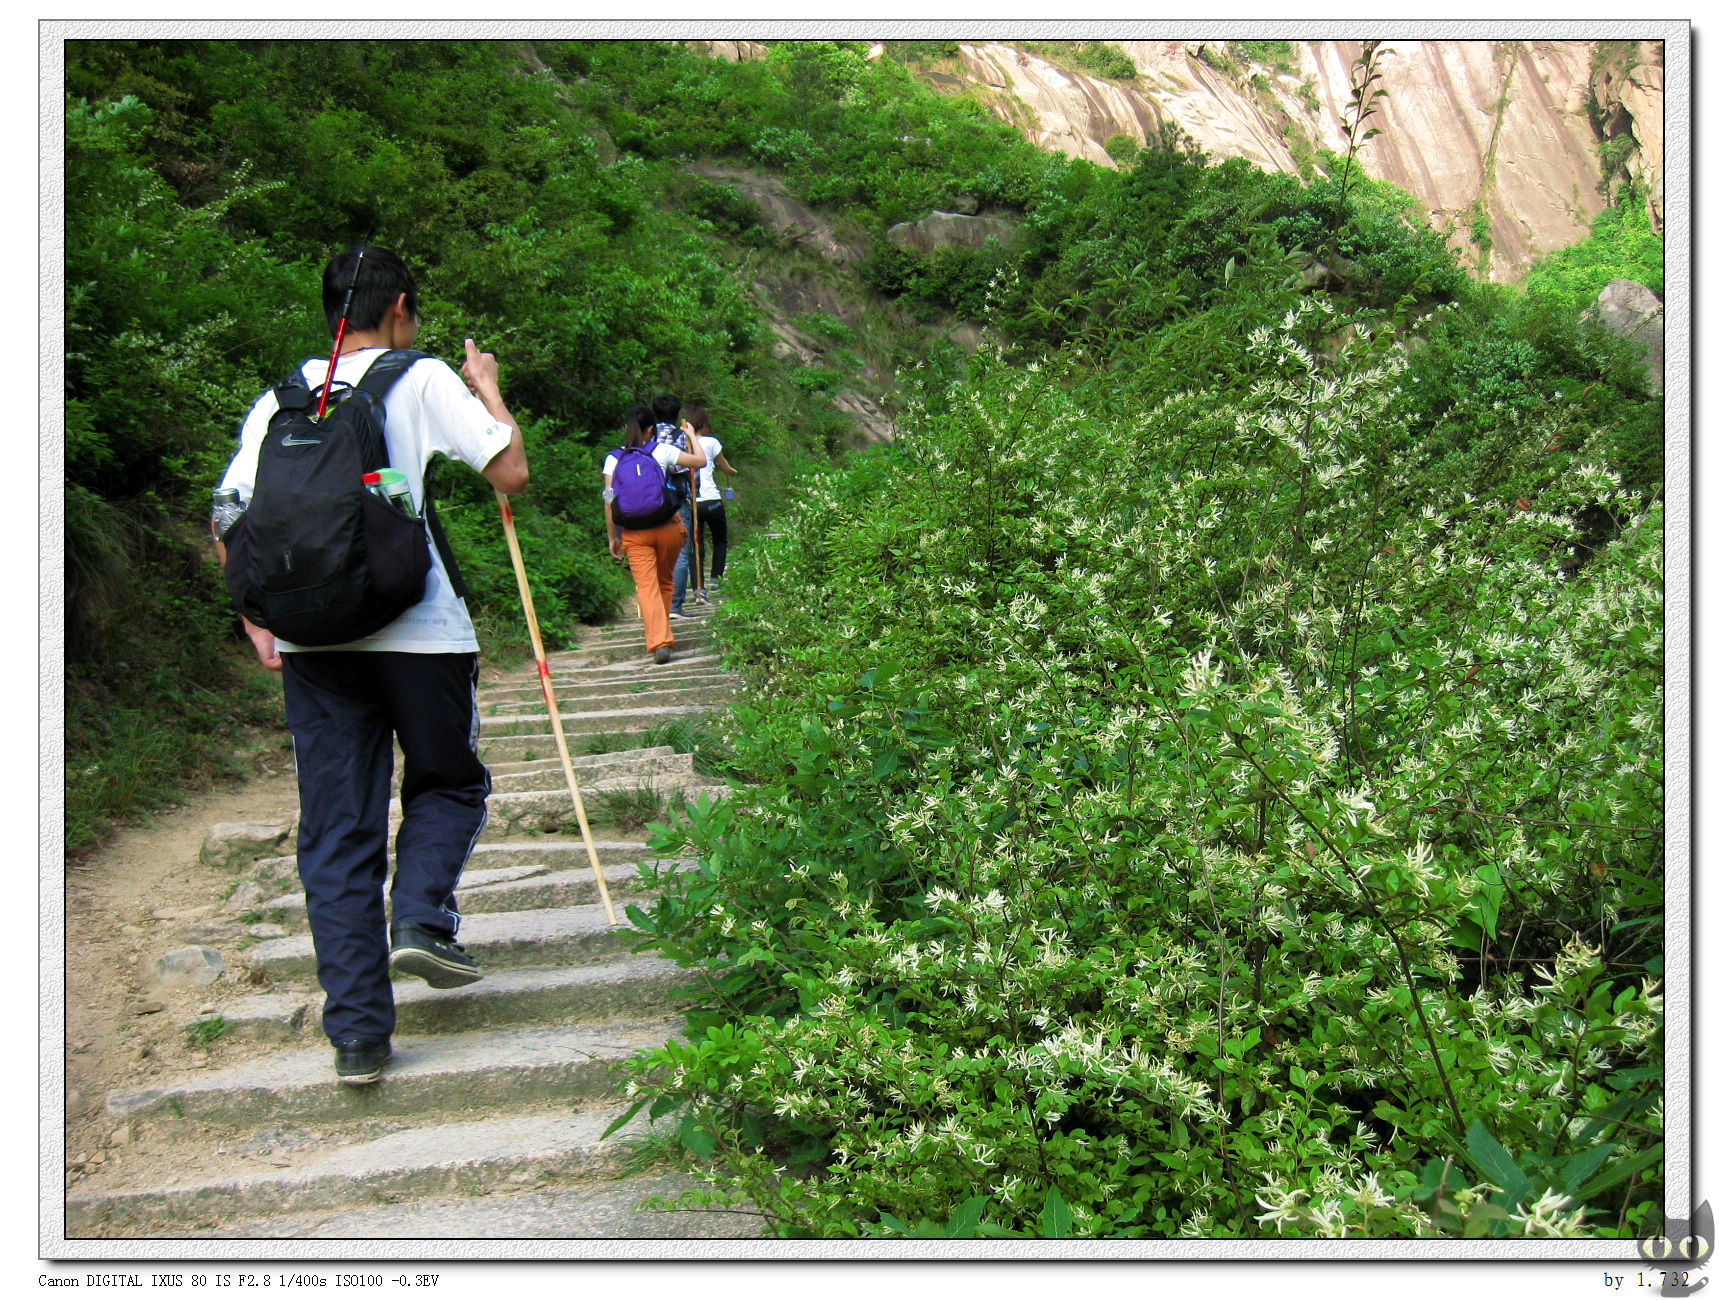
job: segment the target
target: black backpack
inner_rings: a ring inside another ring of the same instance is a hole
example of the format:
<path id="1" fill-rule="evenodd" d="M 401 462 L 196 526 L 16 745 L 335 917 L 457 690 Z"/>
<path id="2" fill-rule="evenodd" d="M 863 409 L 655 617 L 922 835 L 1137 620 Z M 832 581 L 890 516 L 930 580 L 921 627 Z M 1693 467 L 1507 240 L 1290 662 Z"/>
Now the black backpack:
<path id="1" fill-rule="evenodd" d="M 426 523 L 406 515 L 363 486 L 363 474 L 389 465 L 384 435 L 384 398 L 397 379 L 427 352 L 392 349 L 376 359 L 356 386 L 333 386 L 323 419 L 315 418 L 316 398 L 297 369 L 273 390 L 279 405 L 260 448 L 252 500 L 226 536 L 225 578 L 235 605 L 248 620 L 290 642 L 311 647 L 342 644 L 377 632 L 423 599 L 431 560 Z M 427 514 L 457 595 L 466 594 L 428 505 Z"/>

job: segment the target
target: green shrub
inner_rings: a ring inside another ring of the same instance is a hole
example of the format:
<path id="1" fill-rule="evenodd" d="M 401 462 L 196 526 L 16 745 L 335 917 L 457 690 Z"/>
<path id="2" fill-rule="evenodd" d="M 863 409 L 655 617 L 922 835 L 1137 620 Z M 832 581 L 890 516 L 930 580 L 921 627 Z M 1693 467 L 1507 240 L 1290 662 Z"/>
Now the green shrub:
<path id="1" fill-rule="evenodd" d="M 1540 258 L 1525 279 L 1528 294 L 1577 313 L 1589 307 L 1610 279 L 1631 279 L 1645 285 L 1661 298 L 1664 292 L 1663 241 L 1652 229 L 1641 194 L 1632 187 L 1626 187 L 1618 203 L 1596 216 L 1588 239 Z"/>
<path id="2" fill-rule="evenodd" d="M 913 405 L 901 444 L 818 483 L 752 564 L 753 585 L 721 613 L 728 645 L 767 685 L 738 710 L 738 765 L 757 785 L 659 835 L 655 850 L 701 861 L 632 918 L 665 954 L 706 968 L 713 997 L 691 1040 L 649 1054 L 635 1072 L 639 1104 L 682 1108 L 685 1150 L 729 1172 L 717 1201 L 748 1197 L 783 1234 L 1362 1235 L 1637 1234 L 1657 1215 L 1661 833 L 1662 523 L 1590 463 L 1567 464 L 1529 498 L 1473 498 L 1426 474 L 1396 400 L 1404 362 L 1384 344 L 1352 343 L 1322 362 L 1300 340 L 1333 332 L 1325 306 L 1308 304 L 1285 333 L 1254 333 L 1255 381 L 1240 397 L 1173 401 L 1106 439 L 1068 374 L 1025 371 L 982 354 L 942 401 Z M 1606 507 L 1626 524 L 1570 581 L 1557 574 L 1581 511 Z M 1145 473 L 1123 473 L 1126 449 L 1138 449 Z"/>

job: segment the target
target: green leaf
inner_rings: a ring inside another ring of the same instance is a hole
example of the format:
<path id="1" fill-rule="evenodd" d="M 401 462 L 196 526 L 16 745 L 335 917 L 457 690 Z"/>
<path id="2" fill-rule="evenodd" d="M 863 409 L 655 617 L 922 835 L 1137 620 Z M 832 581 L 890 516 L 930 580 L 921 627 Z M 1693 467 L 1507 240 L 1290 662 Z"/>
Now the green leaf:
<path id="1" fill-rule="evenodd" d="M 1519 1167 L 1512 1156 L 1479 1119 L 1474 1119 L 1468 1129 L 1466 1137 L 1466 1148 L 1472 1164 L 1479 1174 L 1502 1189 L 1507 1204 L 1512 1205 L 1526 1198 L 1532 1190 L 1530 1179 Z"/>
<path id="2" fill-rule="evenodd" d="M 1073 1220 L 1071 1210 L 1058 1190 L 1052 1187 L 1048 1192 L 1039 1216 L 1040 1235 L 1045 1238 L 1062 1239 L 1069 1236 Z"/>
<path id="3" fill-rule="evenodd" d="M 697 1125 L 694 1117 L 687 1116 L 680 1128 L 679 1139 L 684 1148 L 704 1160 L 712 1158 L 716 1145 L 715 1138 Z"/>
<path id="4" fill-rule="evenodd" d="M 1647 1066 L 1617 1071 L 1607 1076 L 1604 1081 L 1610 1088 L 1619 1091 L 1625 1090 L 1634 1083 L 1658 1079 L 1662 1078 L 1662 1068 L 1658 1066 Z"/>
<path id="5" fill-rule="evenodd" d="M 1637 1154 L 1609 1169 L 1578 1190 L 1575 1198 L 1581 1203 L 1588 1202 L 1606 1190 L 1632 1177 L 1662 1158 L 1664 1151 L 1662 1143 L 1656 1143 Z"/>
<path id="6" fill-rule="evenodd" d="M 1560 1172 L 1563 1188 L 1572 1195 L 1580 1182 L 1591 1175 L 1613 1151 L 1613 1144 L 1603 1143 L 1576 1155 L 1564 1165 Z"/>
<path id="7" fill-rule="evenodd" d="M 904 1222 L 896 1216 L 884 1210 L 880 1215 L 880 1223 L 889 1228 L 898 1235 L 910 1237 L 914 1235 Z"/>
<path id="8" fill-rule="evenodd" d="M 647 1102 L 646 1098 L 639 1100 L 618 1116 L 608 1125 L 601 1135 L 602 1140 L 610 1136 L 621 1128 L 633 1118 Z"/>
<path id="9" fill-rule="evenodd" d="M 951 1238 L 969 1238 L 973 1236 L 987 1203 L 987 1198 L 981 1194 L 969 1199 L 958 1208 L 943 1229 L 943 1236 Z"/>

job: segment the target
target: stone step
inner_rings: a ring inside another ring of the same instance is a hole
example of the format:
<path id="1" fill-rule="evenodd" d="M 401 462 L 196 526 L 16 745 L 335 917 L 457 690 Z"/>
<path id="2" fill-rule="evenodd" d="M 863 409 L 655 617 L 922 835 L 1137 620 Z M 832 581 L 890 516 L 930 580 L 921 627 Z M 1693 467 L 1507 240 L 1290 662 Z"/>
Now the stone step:
<path id="1" fill-rule="evenodd" d="M 574 649 L 579 653 L 619 645 L 647 646 L 640 620 L 628 625 L 621 625 L 599 630 L 587 637 Z M 708 621 L 711 616 L 705 614 L 693 616 L 688 613 L 684 619 L 671 619 L 668 623 L 676 641 L 687 638 L 713 640 L 714 632 Z"/>
<path id="2" fill-rule="evenodd" d="M 457 939 L 485 974 L 490 970 L 561 963 L 576 965 L 630 950 L 643 937 L 622 921 L 627 901 L 642 901 L 631 896 L 614 896 L 613 903 L 622 920 L 616 927 L 607 922 L 604 908 L 599 902 L 566 907 L 484 913 L 464 917 Z M 263 941 L 244 954 L 251 969 L 277 981 L 307 980 L 317 975 L 313 944 L 310 933 Z"/>
<path id="3" fill-rule="evenodd" d="M 624 689 L 606 691 L 591 689 L 580 695 L 571 691 L 556 692 L 562 715 L 567 708 L 577 707 L 592 710 L 684 703 L 723 704 L 736 694 L 736 684 L 725 679 L 707 683 L 686 683 L 664 686 L 659 683 L 637 682 Z M 531 694 L 525 691 L 519 699 L 495 699 L 480 705 L 480 714 L 485 719 L 532 713 L 546 717 L 547 711 L 543 696 L 538 690 Z"/>
<path id="4" fill-rule="evenodd" d="M 680 650 L 677 658 L 664 665 L 656 665 L 649 661 L 576 659 L 552 668 L 555 691 L 559 690 L 559 683 L 567 681 L 577 688 L 594 681 L 619 680 L 633 681 L 664 678 L 671 680 L 697 673 L 726 672 L 718 652 L 700 648 L 685 648 Z M 500 680 L 493 688 L 529 685 L 539 694 L 538 678 L 518 675 Z"/>
<path id="5" fill-rule="evenodd" d="M 489 884 L 590 862 L 581 837 L 555 838 L 534 838 L 475 845 L 462 876 L 464 886 Z M 604 867 L 631 864 L 653 857 L 644 841 L 595 838 L 595 854 Z M 255 879 L 298 890 L 296 859 L 291 855 L 258 860 L 254 867 Z M 395 856 L 392 852 L 387 859 L 394 870 Z"/>
<path id="6" fill-rule="evenodd" d="M 585 862 L 583 866 L 548 872 L 523 880 L 481 884 L 467 890 L 458 889 L 458 898 L 463 914 L 576 906 L 596 902 L 599 894 L 592 868 Z M 635 864 L 603 868 L 602 872 L 617 909 L 620 897 L 637 892 L 638 870 Z M 676 870 L 694 870 L 697 859 L 680 859 Z"/>
<path id="7" fill-rule="evenodd" d="M 755 1238 L 767 1235 L 761 1216 L 741 1211 L 658 1210 L 638 1207 L 649 1195 L 674 1196 L 701 1185 L 685 1175 L 646 1173 L 576 1186 L 488 1195 L 483 1198 L 458 1196 L 389 1205 L 277 1217 L 200 1235 L 265 1239 L 479 1239 L 498 1240 L 575 1239 L 684 1239 Z M 188 1235 L 167 1230 L 165 1237 Z"/>
<path id="8" fill-rule="evenodd" d="M 556 696 L 562 700 L 569 692 L 605 688 L 619 690 L 638 685 L 651 685 L 658 689 L 687 685 L 705 685 L 736 682 L 736 674 L 720 668 L 701 666 L 675 671 L 672 664 L 647 668 L 602 665 L 590 675 L 578 676 L 580 670 L 574 670 L 567 675 L 556 674 L 552 680 Z M 476 699 L 484 713 L 489 704 L 500 701 L 529 700 L 540 702 L 545 697 L 536 678 L 524 678 L 519 680 L 508 679 L 477 691 Z"/>
<path id="9" fill-rule="evenodd" d="M 544 724 L 544 729 L 537 733 L 481 738 L 477 747 L 479 757 L 491 767 L 495 763 L 506 764 L 556 758 L 559 752 L 549 724 Z M 650 747 L 657 738 L 657 730 L 667 725 L 666 720 L 658 720 L 643 727 L 627 727 L 605 732 L 565 729 L 566 750 L 574 759 L 578 754 L 612 752 L 617 749 Z"/>
<path id="10" fill-rule="evenodd" d="M 577 816 L 568 790 L 562 788 L 490 795 L 488 801 L 489 820 L 481 833 L 481 843 L 492 843 L 519 836 L 567 829 Z M 608 824 L 607 803 L 608 792 L 629 791 L 647 787 L 654 790 L 665 807 L 691 795 L 694 790 L 705 788 L 712 779 L 690 772 L 610 779 L 580 788 L 584 811 L 591 826 Z M 391 824 L 393 833 L 398 819 L 393 815 Z"/>
<path id="11" fill-rule="evenodd" d="M 579 732 L 602 734 L 651 728 L 661 722 L 700 715 L 712 711 L 704 704 L 672 704 L 578 711 L 561 701 L 560 718 L 569 744 L 572 733 Z M 543 710 L 536 713 L 480 718 L 480 735 L 484 738 L 515 737 L 552 734 L 549 714 Z"/>
<path id="12" fill-rule="evenodd" d="M 258 1168 L 159 1187 L 123 1189 L 67 1197 L 67 1236 L 136 1236 L 160 1227 L 203 1220 L 214 1225 L 236 1218 L 384 1204 L 406 1197 L 485 1193 L 490 1187 L 506 1190 L 539 1179 L 566 1182 L 618 1173 L 630 1151 L 628 1141 L 647 1127 L 634 1120 L 608 1140 L 600 1137 L 620 1109 L 610 1108 L 567 1113 L 514 1115 L 406 1129 L 328 1150 L 277 1158 L 292 1167 Z"/>
<path id="13" fill-rule="evenodd" d="M 580 788 L 628 778 L 646 779 L 676 775 L 688 779 L 694 776 L 691 754 L 679 753 L 669 745 L 652 750 L 629 750 L 611 754 L 571 755 L 571 766 Z M 493 769 L 493 793 L 498 794 L 551 790 L 569 791 L 563 763 L 558 757 L 513 764 L 503 764 Z"/>
<path id="14" fill-rule="evenodd" d="M 544 865 L 465 872 L 457 891 L 458 911 L 464 916 L 484 913 L 575 906 L 598 901 L 599 893 L 587 854 L 581 854 L 582 865 L 557 869 Z M 282 924 L 305 924 L 305 894 L 289 891 L 259 904 L 260 909 Z M 636 863 L 602 866 L 602 872 L 614 901 L 632 892 L 639 876 Z M 695 869 L 696 859 L 677 859 L 679 870 Z"/>
<path id="15" fill-rule="evenodd" d="M 597 638 L 574 651 L 568 659 L 561 660 L 549 658 L 549 668 L 555 674 L 573 667 L 587 667 L 599 664 L 620 662 L 612 656 L 623 655 L 641 659 L 643 672 L 649 670 L 649 650 L 640 629 L 626 633 Z M 711 654 L 718 653 L 718 642 L 707 629 L 692 625 L 688 622 L 673 624 L 675 664 L 699 651 Z"/>
<path id="16" fill-rule="evenodd" d="M 619 1064 L 681 1036 L 681 1017 L 638 1023 L 530 1027 L 395 1038 L 393 1058 L 377 1085 L 353 1087 L 336 1083 L 329 1044 L 282 1051 L 218 1071 L 205 1072 L 143 1088 L 110 1092 L 106 1104 L 110 1116 L 149 1118 L 160 1126 L 181 1119 L 230 1128 L 262 1123 L 359 1120 L 387 1116 L 422 1117 L 553 1102 L 570 1105 L 614 1096 L 623 1084 Z"/>
<path id="17" fill-rule="evenodd" d="M 657 667 L 667 666 L 682 667 L 698 661 L 710 661 L 719 659 L 712 640 L 699 634 L 676 632 L 669 665 L 654 665 L 642 638 L 638 636 L 635 640 L 597 645 L 580 651 L 580 656 L 551 667 L 561 670 L 572 668 L 590 668 L 628 663 L 640 665 L 645 672 L 651 672 Z"/>
<path id="18" fill-rule="evenodd" d="M 403 981 L 395 986 L 399 1034 L 444 1034 L 531 1025 L 605 1023 L 672 1015 L 689 1004 L 679 991 L 695 986 L 700 976 L 667 959 L 637 954 L 577 966 L 509 969 L 490 972 L 479 982 L 456 989 L 436 990 L 420 981 Z"/>

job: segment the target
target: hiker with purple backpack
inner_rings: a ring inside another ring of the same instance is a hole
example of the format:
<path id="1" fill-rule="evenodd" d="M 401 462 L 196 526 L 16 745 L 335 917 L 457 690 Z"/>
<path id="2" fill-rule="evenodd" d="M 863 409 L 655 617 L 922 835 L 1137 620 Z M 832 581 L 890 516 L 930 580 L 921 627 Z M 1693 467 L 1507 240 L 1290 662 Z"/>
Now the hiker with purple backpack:
<path id="1" fill-rule="evenodd" d="M 604 512 L 610 552 L 615 558 L 623 556 L 631 568 L 647 647 L 655 664 L 668 663 L 675 640 L 669 620 L 675 567 L 688 533 L 679 512 L 684 499 L 677 470 L 701 468 L 708 460 L 692 434 L 665 443 L 656 439 L 654 413 L 640 405 L 632 408 L 625 421 L 626 442 L 609 453 L 602 467 Z"/>

